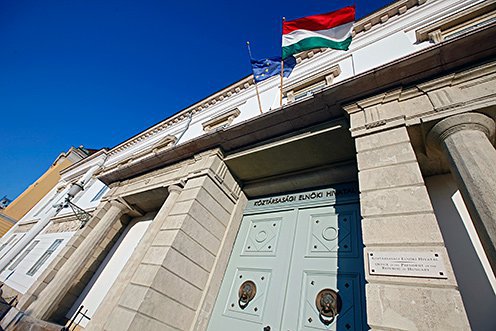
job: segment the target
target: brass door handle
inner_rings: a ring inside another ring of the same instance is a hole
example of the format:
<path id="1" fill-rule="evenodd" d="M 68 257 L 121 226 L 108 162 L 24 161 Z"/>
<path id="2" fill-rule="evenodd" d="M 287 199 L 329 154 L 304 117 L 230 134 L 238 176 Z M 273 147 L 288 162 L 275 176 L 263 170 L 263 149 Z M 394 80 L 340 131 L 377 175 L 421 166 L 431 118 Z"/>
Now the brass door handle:
<path id="1" fill-rule="evenodd" d="M 341 299 L 339 295 L 336 291 L 327 288 L 322 290 L 317 294 L 315 303 L 317 308 L 319 312 L 319 319 L 324 325 L 328 325 L 332 323 L 339 312 L 341 308 Z"/>
<path id="2" fill-rule="evenodd" d="M 241 284 L 241 285 L 238 292 L 239 300 L 238 299 L 238 304 L 241 309 L 245 309 L 248 305 L 250 301 L 252 301 L 256 294 L 256 286 L 254 282 L 250 280 L 248 280 Z"/>

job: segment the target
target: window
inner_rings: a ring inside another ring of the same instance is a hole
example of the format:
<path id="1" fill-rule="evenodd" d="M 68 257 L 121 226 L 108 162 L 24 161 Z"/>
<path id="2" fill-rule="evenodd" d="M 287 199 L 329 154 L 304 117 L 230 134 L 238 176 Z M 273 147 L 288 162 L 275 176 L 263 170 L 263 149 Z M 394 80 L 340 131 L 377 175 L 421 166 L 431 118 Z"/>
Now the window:
<path id="1" fill-rule="evenodd" d="M 91 202 L 99 200 L 106 192 L 109 189 L 107 188 L 109 187 L 106 186 L 102 187 L 98 193 L 92 198 Z"/>
<path id="2" fill-rule="evenodd" d="M 9 266 L 8 270 L 14 270 L 20 263 L 33 249 L 39 242 L 39 240 L 35 240 L 37 241 L 33 241 L 23 253 Z"/>
<path id="3" fill-rule="evenodd" d="M 207 132 L 214 131 L 214 130 L 223 128 L 228 126 L 233 122 L 236 117 L 240 115 L 240 109 L 236 108 L 217 116 L 203 123 L 202 123 L 204 131 Z"/>
<path id="4" fill-rule="evenodd" d="M 326 87 L 326 83 L 325 81 L 321 81 L 317 83 L 306 88 L 299 90 L 296 92 L 294 92 L 294 101 L 297 101 L 308 96 L 310 96 L 318 92 Z"/>
<path id="5" fill-rule="evenodd" d="M 0 247 L 0 251 L 1 251 L 7 246 L 15 239 L 17 235 L 15 234 L 13 235 Z"/>
<path id="6" fill-rule="evenodd" d="M 57 248 L 62 243 L 63 239 L 56 239 L 52 244 L 47 250 L 38 260 L 28 271 L 26 274 L 30 276 L 33 276 L 41 267 L 48 259 Z"/>
<path id="7" fill-rule="evenodd" d="M 309 78 L 300 79 L 290 83 L 285 86 L 283 92 L 287 99 L 288 103 L 294 102 L 310 96 L 321 91 L 328 86 L 332 85 L 334 78 L 341 74 L 341 70 L 339 65 L 335 65 L 318 74 L 319 75 L 314 75 Z"/>

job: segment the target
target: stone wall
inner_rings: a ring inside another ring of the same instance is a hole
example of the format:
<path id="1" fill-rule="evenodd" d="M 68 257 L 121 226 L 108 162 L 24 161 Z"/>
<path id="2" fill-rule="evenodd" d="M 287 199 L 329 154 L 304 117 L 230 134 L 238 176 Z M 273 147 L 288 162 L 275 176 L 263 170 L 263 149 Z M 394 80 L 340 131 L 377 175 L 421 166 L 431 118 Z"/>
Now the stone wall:
<path id="1" fill-rule="evenodd" d="M 116 192 L 121 196 L 163 185 L 168 187 L 169 195 L 129 260 L 86 329 L 91 330 L 113 330 L 160 329 L 201 330 L 206 328 L 241 219 L 246 200 L 239 187 L 222 160 L 222 154 L 215 150 L 195 156 L 194 162 L 184 160 L 183 167 L 174 165 L 122 183 Z"/>
<path id="2" fill-rule="evenodd" d="M 422 277 L 403 277 L 371 275 L 365 262 L 367 283 L 366 287 L 368 322 L 373 329 L 438 329 L 465 330 L 470 328 L 450 262 L 425 185 L 422 170 L 430 175 L 449 171 L 448 163 L 443 156 L 426 144 L 427 134 L 435 124 L 447 118 L 474 111 L 496 119 L 496 83 L 496 63 L 481 64 L 473 68 L 448 74 L 442 77 L 410 86 L 395 88 L 344 107 L 350 117 L 352 135 L 356 142 L 365 250 L 365 257 L 369 251 L 406 252 L 440 252 L 443 258 L 447 274 L 445 279 Z"/>
<path id="3" fill-rule="evenodd" d="M 361 199 L 362 228 L 365 248 L 364 253 L 366 258 L 369 252 L 441 252 L 447 272 L 446 279 L 371 275 L 367 262 L 365 266 L 367 283 L 366 290 L 368 325 L 374 329 L 431 330 L 449 329 L 454 330 L 465 330 L 469 328 L 462 301 L 437 222 L 406 128 L 406 126 L 360 137 L 356 139 Z"/>

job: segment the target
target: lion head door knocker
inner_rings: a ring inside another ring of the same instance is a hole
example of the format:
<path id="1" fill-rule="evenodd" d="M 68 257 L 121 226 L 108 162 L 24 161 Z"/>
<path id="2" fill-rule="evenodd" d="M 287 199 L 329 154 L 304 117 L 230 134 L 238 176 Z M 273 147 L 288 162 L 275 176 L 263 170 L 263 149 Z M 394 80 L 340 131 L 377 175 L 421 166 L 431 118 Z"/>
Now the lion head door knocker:
<path id="1" fill-rule="evenodd" d="M 335 319 L 337 315 L 341 309 L 341 299 L 339 295 L 336 291 L 327 288 L 322 290 L 317 294 L 315 303 L 317 308 L 319 312 L 319 318 L 322 323 L 327 326 L 331 324 Z"/>
<path id="2" fill-rule="evenodd" d="M 238 303 L 240 308 L 243 310 L 247 307 L 250 301 L 252 301 L 256 294 L 256 286 L 254 282 L 250 280 L 246 280 L 248 281 L 243 282 L 240 287 L 238 293 L 239 299 Z"/>

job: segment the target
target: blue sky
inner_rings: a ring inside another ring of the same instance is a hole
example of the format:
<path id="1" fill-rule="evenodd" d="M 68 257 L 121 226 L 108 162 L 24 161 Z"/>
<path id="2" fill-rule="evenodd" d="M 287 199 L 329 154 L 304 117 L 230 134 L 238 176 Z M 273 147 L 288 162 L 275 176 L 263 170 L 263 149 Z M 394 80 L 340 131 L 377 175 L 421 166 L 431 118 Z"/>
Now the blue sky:
<path id="1" fill-rule="evenodd" d="M 42 0 L 0 0 L 0 112 L 1 120 L 0 139 L 0 197 L 15 198 L 44 172 L 61 152 L 80 145 L 90 148 L 113 147 L 124 140 L 218 90 L 250 74 L 250 68 L 245 42 L 250 39 L 254 57 L 274 56 L 280 53 L 281 17 L 291 19 L 334 10 L 357 2 L 357 19 L 393 1 L 323 1 L 319 0 L 225 1 L 218 0 L 200 1 L 170 1 Z"/>

